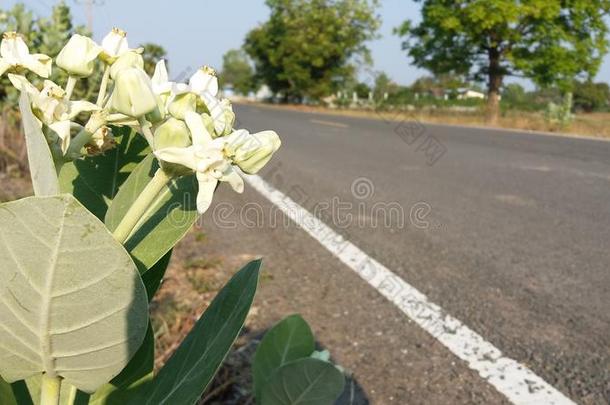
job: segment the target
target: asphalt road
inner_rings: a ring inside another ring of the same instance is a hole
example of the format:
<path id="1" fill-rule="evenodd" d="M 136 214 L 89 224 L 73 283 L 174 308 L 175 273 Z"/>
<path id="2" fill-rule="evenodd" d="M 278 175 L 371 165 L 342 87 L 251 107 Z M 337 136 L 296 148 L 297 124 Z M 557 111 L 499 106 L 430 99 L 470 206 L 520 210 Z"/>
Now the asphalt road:
<path id="1" fill-rule="evenodd" d="M 275 129 L 283 139 L 282 150 L 261 176 L 311 212 L 319 213 L 325 222 L 512 358 L 531 368 L 534 372 L 575 401 L 588 404 L 610 403 L 610 172 L 610 142 L 481 129 L 416 124 L 406 116 L 391 122 L 289 111 L 266 107 L 237 105 L 238 125 L 254 130 Z M 358 378 L 358 364 L 367 370 L 365 390 L 373 391 L 374 402 L 429 403 L 430 398 L 467 403 L 499 403 L 505 400 L 495 394 L 456 396 L 412 390 L 402 396 L 399 385 L 411 375 L 434 373 L 424 362 L 397 361 L 391 356 L 367 356 L 369 368 L 358 362 L 351 364 Z M 352 325 L 369 321 L 397 336 L 385 343 L 388 351 L 402 340 L 426 339 L 385 301 L 355 280 L 352 288 L 335 292 L 338 300 L 343 295 Z M 323 249 L 312 242 L 306 234 L 291 229 L 291 255 L 324 256 Z M 461 389 L 488 391 L 465 366 L 455 369 L 471 382 Z M 338 351 L 355 339 L 348 331 L 332 341 Z M 364 319 L 367 308 L 387 311 L 387 315 Z M 386 367 L 395 371 L 375 382 L 374 371 Z M 329 262 L 327 271 L 342 271 L 340 263 Z M 452 391 L 450 379 L 437 389 Z M 331 282 L 339 289 L 353 281 Z M 460 362 L 444 352 L 445 361 Z M 277 249 L 272 255 L 285 255 L 285 249 Z M 282 234 L 273 232 L 275 243 Z"/>

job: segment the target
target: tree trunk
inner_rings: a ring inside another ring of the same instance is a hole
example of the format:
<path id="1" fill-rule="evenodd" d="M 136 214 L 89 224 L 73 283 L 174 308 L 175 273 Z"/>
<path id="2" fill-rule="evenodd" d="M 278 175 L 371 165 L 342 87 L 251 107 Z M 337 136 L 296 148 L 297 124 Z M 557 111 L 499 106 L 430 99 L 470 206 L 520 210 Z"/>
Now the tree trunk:
<path id="1" fill-rule="evenodd" d="M 500 63 L 500 53 L 498 49 L 492 48 L 489 52 L 488 95 L 486 120 L 488 124 L 495 125 L 498 123 L 500 108 L 500 92 L 503 81 L 503 74 Z"/>

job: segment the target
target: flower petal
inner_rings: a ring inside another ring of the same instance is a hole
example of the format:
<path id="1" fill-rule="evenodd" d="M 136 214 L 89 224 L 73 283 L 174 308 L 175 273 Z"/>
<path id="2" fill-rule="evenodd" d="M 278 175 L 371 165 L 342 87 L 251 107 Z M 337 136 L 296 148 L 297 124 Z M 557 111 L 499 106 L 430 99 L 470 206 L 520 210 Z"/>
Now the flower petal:
<path id="1" fill-rule="evenodd" d="M 229 167 L 220 179 L 222 181 L 227 182 L 230 184 L 234 191 L 241 194 L 244 190 L 244 182 L 242 178 L 239 174 L 233 167 Z"/>
<path id="2" fill-rule="evenodd" d="M 6 62 L 6 60 L 2 58 L 0 58 L 0 76 L 2 76 L 6 71 L 10 69 L 11 66 L 10 63 Z"/>
<path id="3" fill-rule="evenodd" d="M 155 156 L 159 159 L 165 162 L 179 164 L 188 168 L 194 171 L 198 170 L 197 169 L 197 161 L 194 154 L 193 147 L 182 148 L 174 147 L 169 147 L 154 151 Z"/>
<path id="4" fill-rule="evenodd" d="M 203 117 L 196 113 L 188 110 L 185 114 L 185 120 L 188 127 L 191 133 L 193 145 L 205 146 L 212 142 L 212 137 L 209 133 L 204 124 Z"/>
<path id="5" fill-rule="evenodd" d="M 71 119 L 75 117 L 82 112 L 88 112 L 95 111 L 101 109 L 97 105 L 87 101 L 78 100 L 80 101 L 68 102 L 68 110 L 65 115 L 65 119 Z"/>
<path id="6" fill-rule="evenodd" d="M 34 54 L 23 63 L 26 68 L 38 75 L 44 78 L 48 78 L 51 74 L 52 70 L 52 60 L 49 56 L 42 54 Z"/>
<path id="7" fill-rule="evenodd" d="M 153 89 L 156 94 L 161 94 L 170 92 L 172 89 L 172 84 L 169 80 L 165 60 L 159 60 L 156 65 L 152 80 Z"/>
<path id="8" fill-rule="evenodd" d="M 212 201 L 214 192 L 217 186 L 218 180 L 204 173 L 197 173 L 197 177 L 199 186 L 199 190 L 197 196 L 197 209 L 200 214 L 205 213 L 210 206 Z"/>
<path id="9" fill-rule="evenodd" d="M 64 154 L 66 153 L 69 147 L 71 139 L 70 132 L 71 124 L 69 120 L 55 122 L 49 125 L 49 128 L 53 130 L 58 136 L 61 140 L 61 149 Z"/>
<path id="10" fill-rule="evenodd" d="M 14 87 L 21 91 L 25 91 L 29 95 L 32 100 L 36 98 L 39 94 L 38 89 L 28 81 L 26 77 L 21 75 L 11 74 L 9 72 L 8 77 Z"/>

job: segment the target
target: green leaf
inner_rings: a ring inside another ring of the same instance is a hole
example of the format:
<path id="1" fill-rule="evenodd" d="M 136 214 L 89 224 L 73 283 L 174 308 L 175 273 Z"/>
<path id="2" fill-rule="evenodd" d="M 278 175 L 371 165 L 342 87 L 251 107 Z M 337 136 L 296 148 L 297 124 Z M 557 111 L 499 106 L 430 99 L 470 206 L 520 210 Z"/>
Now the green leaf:
<path id="1" fill-rule="evenodd" d="M 149 326 L 145 339 L 142 345 L 134 357 L 123 371 L 109 383 L 97 390 L 90 400 L 88 405 L 118 405 L 129 404 L 139 386 L 153 379 L 154 357 L 154 334 L 151 326 Z"/>
<path id="2" fill-rule="evenodd" d="M 81 159 L 64 164 L 59 174 L 61 192 L 73 194 L 85 207 L 100 219 L 103 220 L 109 205 L 121 186 L 136 166 L 149 154 L 150 150 L 144 137 L 127 127 L 112 127 L 113 134 L 117 143 L 117 147 L 102 155 Z"/>
<path id="3" fill-rule="evenodd" d="M 245 321 L 256 291 L 261 261 L 257 260 L 250 263 L 237 273 L 218 294 L 184 341 L 150 385 L 142 389 L 140 397 L 132 403 L 140 405 L 182 404 L 194 404 L 200 397 L 214 376 L 238 335 Z"/>
<path id="4" fill-rule="evenodd" d="M 0 404 L 5 405 L 18 405 L 17 399 L 16 399 L 12 389 L 11 385 L 5 381 L 0 377 Z"/>
<path id="5" fill-rule="evenodd" d="M 303 358 L 287 364 L 277 370 L 263 389 L 260 405 L 333 405 L 343 391 L 345 383 L 344 375 L 332 364 L 313 358 Z"/>
<path id="6" fill-rule="evenodd" d="M 42 376 L 43 375 L 39 374 L 38 375 L 31 377 L 26 380 L 22 380 L 15 382 L 11 384 L 19 405 L 38 405 L 40 401 L 40 392 Z M 62 392 L 65 392 L 65 387 L 62 387 Z"/>
<path id="7" fill-rule="evenodd" d="M 271 376 L 277 369 L 290 362 L 303 358 L 309 357 L 315 351 L 315 340 L 312 332 L 306 321 L 299 315 L 292 315 L 279 322 L 267 332 L 258 347 L 254 357 L 252 368 L 254 383 L 255 396 L 260 403 L 262 390 Z"/>
<path id="8" fill-rule="evenodd" d="M 45 136 L 42 132 L 39 122 L 33 114 L 30 105 L 30 99 L 24 90 L 21 94 L 19 103 L 28 153 L 28 159 L 33 188 L 35 195 L 42 197 L 56 195 L 60 193 L 59 183 L 55 166 L 51 152 Z"/>
<path id="9" fill-rule="evenodd" d="M 51 197 L 32 197 L 0 205 L 0 343 L 0 375 L 10 383 L 44 372 L 63 377 L 65 382 L 87 392 L 92 392 L 110 380 L 122 370 L 139 348 L 145 336 L 148 323 L 148 306 L 146 292 L 133 262 L 125 250 L 112 236 L 101 222 L 90 213 L 70 194 Z"/>
<path id="10" fill-rule="evenodd" d="M 149 269 L 171 250 L 177 242 L 181 240 L 199 217 L 196 207 L 197 183 L 194 174 L 174 180 L 163 189 L 136 231 L 129 238 L 124 245 L 138 266 L 140 270 Z M 105 223 L 110 230 L 114 231 L 136 199 L 149 182 L 158 168 L 158 164 L 153 155 L 149 155 L 135 169 L 121 188 L 110 206 L 105 218 Z"/>
<path id="11" fill-rule="evenodd" d="M 150 301 L 153 299 L 156 293 L 160 287 L 162 281 L 170 262 L 173 250 L 171 250 L 164 256 L 154 265 L 147 272 L 144 268 L 144 274 L 142 274 L 142 279 L 144 284 Z"/>

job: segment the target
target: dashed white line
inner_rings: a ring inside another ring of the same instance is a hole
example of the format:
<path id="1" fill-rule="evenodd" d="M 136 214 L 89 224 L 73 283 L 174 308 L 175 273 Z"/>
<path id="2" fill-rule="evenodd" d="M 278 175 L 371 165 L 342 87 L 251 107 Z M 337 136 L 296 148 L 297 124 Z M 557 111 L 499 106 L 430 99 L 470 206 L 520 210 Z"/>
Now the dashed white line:
<path id="1" fill-rule="evenodd" d="M 345 239 L 282 192 L 278 190 L 258 176 L 247 176 L 247 182 L 329 251 L 366 281 L 372 287 L 385 297 L 422 328 L 440 342 L 455 355 L 467 363 L 468 367 L 476 372 L 511 402 L 518 405 L 575 405 L 575 403 L 525 366 L 510 358 L 503 356 L 501 351 L 460 321 L 429 300 L 426 296 L 349 241 Z"/>

